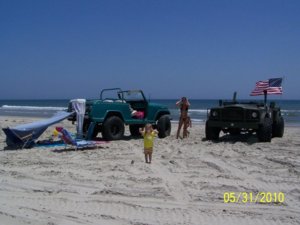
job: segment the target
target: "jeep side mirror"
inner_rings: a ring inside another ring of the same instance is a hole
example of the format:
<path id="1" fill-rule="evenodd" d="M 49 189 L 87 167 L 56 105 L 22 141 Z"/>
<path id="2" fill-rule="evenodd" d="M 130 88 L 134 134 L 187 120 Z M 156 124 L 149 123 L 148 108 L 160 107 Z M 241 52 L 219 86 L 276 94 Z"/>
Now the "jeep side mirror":
<path id="1" fill-rule="evenodd" d="M 233 95 L 233 102 L 235 103 L 236 102 L 237 92 L 235 91 Z"/>
<path id="2" fill-rule="evenodd" d="M 219 106 L 222 106 L 223 104 L 223 100 L 219 100 Z"/>

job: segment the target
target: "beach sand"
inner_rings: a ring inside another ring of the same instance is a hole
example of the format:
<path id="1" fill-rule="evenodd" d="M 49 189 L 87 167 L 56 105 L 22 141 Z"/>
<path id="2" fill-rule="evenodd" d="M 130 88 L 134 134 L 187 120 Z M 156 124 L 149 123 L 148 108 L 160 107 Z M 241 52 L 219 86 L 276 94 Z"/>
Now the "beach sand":
<path id="1" fill-rule="evenodd" d="M 57 225 L 86 224 L 123 225 L 198 224 L 256 224 L 300 224 L 300 127 L 287 127 L 283 138 L 274 138 L 271 143 L 258 143 L 255 136 L 223 137 L 219 143 L 204 140 L 204 125 L 194 125 L 190 130 L 189 139 L 175 140 L 177 125 L 173 123 L 171 136 L 164 139 L 156 139 L 152 164 L 144 164 L 143 140 L 127 137 L 123 140 L 102 144 L 98 149 L 75 151 L 68 147 L 35 148 L 20 150 L 3 150 L 6 146 L 4 133 L 0 131 L 0 224 L 18 224 Z M 237 197 L 240 192 L 253 193 L 254 198 L 258 192 L 284 193 L 285 198 L 283 203 L 224 203 L 224 192 L 234 192 Z M 34 121 L 34 118 L 0 117 L 1 127 L 14 126 L 21 123 Z M 74 132 L 76 127 L 67 120 L 60 124 Z M 49 128 L 41 139 L 49 137 L 53 129 Z"/>

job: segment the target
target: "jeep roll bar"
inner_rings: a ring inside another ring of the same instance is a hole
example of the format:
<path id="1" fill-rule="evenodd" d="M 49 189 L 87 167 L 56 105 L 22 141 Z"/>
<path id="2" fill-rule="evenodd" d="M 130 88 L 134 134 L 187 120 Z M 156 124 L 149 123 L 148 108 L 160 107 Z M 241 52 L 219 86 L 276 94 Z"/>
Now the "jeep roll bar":
<path id="1" fill-rule="evenodd" d="M 103 93 L 109 91 L 117 91 L 117 95 L 118 94 L 122 92 L 121 88 L 112 88 L 108 89 L 103 89 L 100 94 L 100 100 L 103 100 Z"/>

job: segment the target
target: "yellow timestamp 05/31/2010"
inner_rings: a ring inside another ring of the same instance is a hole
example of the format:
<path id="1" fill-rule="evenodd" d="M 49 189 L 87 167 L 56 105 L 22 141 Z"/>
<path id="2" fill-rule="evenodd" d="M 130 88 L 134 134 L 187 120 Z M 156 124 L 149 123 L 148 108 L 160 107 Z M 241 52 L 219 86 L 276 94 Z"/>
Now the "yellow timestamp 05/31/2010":
<path id="1" fill-rule="evenodd" d="M 284 203 L 285 199 L 285 196 L 283 192 L 260 192 L 256 193 L 252 192 L 224 192 L 223 196 L 224 202 L 225 203 Z"/>

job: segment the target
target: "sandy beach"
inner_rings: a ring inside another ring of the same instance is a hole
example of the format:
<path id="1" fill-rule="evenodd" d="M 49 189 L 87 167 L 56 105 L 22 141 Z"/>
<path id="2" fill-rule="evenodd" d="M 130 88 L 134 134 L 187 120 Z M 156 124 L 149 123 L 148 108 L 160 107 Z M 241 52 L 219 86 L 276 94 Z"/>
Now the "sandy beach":
<path id="1" fill-rule="evenodd" d="M 152 164 L 144 164 L 143 140 L 127 137 L 123 140 L 102 144 L 98 149 L 73 151 L 70 147 L 61 146 L 48 148 L 44 147 L 20 150 L 5 150 L 5 134 L 0 131 L 0 224 L 66 225 L 81 224 L 128 225 L 193 224 L 256 224 L 300 224 L 300 127 L 287 127 L 283 138 L 274 138 L 271 143 L 258 143 L 255 136 L 246 135 L 235 137 L 223 136 L 220 142 L 216 143 L 205 141 L 204 125 L 195 124 L 190 130 L 189 139 L 175 140 L 177 125 L 173 123 L 171 136 L 164 139 L 156 139 Z M 282 192 L 285 196 L 283 203 L 266 203 L 254 202 L 224 203 L 225 192 L 233 192 L 238 196 L 241 192 L 257 194 L 266 192 L 277 193 Z M 1 128 L 34 121 L 34 118 L 0 117 Z M 75 126 L 65 120 L 61 125 L 75 132 Z M 44 139 L 50 136 L 53 129 L 49 128 L 40 139 Z"/>

